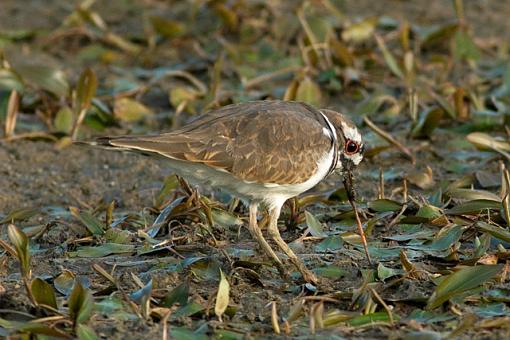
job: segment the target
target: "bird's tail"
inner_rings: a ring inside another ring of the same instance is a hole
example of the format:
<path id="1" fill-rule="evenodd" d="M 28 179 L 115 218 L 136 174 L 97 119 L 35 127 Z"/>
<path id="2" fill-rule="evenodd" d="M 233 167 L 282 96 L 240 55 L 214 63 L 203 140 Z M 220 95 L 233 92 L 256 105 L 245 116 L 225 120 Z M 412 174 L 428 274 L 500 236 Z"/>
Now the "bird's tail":
<path id="1" fill-rule="evenodd" d="M 105 149 L 121 151 L 129 151 L 139 153 L 150 156 L 159 155 L 163 155 L 166 157 L 172 158 L 171 156 L 166 154 L 161 148 L 162 143 L 160 143 L 156 140 L 157 136 L 139 136 L 134 135 L 130 136 L 121 136 L 111 137 L 107 136 L 103 137 L 99 137 L 91 141 L 83 141 L 75 142 L 73 144 L 90 146 Z"/>
<path id="2" fill-rule="evenodd" d="M 74 141 L 73 144 L 83 146 L 88 146 L 97 147 L 105 149 L 117 150 L 122 151 L 137 151 L 137 148 L 134 148 L 122 145 L 122 140 L 130 139 L 126 136 L 120 137 L 113 137 L 105 136 L 103 137 L 99 137 L 94 140 L 88 141 Z M 121 142 L 118 144 L 114 141 L 117 140 Z"/>

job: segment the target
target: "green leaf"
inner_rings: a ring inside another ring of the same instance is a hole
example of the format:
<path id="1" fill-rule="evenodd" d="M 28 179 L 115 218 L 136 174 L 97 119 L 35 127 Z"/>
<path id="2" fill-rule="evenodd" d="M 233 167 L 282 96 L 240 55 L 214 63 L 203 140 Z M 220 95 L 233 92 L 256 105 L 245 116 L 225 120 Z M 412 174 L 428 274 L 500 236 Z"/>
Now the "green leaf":
<path id="1" fill-rule="evenodd" d="M 470 34 L 464 29 L 460 29 L 455 33 L 454 40 L 455 44 L 454 45 L 454 57 L 458 59 L 472 60 L 476 61 L 480 59 L 481 54 L 478 48 L 475 44 Z"/>
<path id="2" fill-rule="evenodd" d="M 94 72 L 90 68 L 86 68 L 80 76 L 77 86 L 76 91 L 76 98 L 74 107 L 76 112 L 78 113 L 82 110 L 89 108 L 92 100 L 96 92 L 98 84 L 97 78 Z"/>
<path id="3" fill-rule="evenodd" d="M 366 40 L 370 38 L 374 31 L 378 21 L 378 17 L 368 17 L 368 18 L 350 25 L 343 30 L 341 35 L 343 40 L 348 42 L 350 41 L 357 42 L 361 42 Z"/>
<path id="4" fill-rule="evenodd" d="M 475 225 L 478 229 L 489 234 L 494 237 L 498 239 L 502 240 L 506 242 L 510 242 L 510 232 L 507 230 L 503 228 L 488 224 L 488 223 L 482 221 L 478 221 Z"/>
<path id="5" fill-rule="evenodd" d="M 498 139 L 488 134 L 480 132 L 474 132 L 467 135 L 466 138 L 468 141 L 478 148 L 485 150 L 489 149 L 504 154 L 510 152 L 510 142 L 503 140 Z"/>
<path id="6" fill-rule="evenodd" d="M 428 239 L 435 234 L 435 231 L 431 230 L 422 230 L 415 232 L 406 234 L 396 235 L 385 236 L 384 238 L 400 242 L 405 241 L 407 241 L 415 239 Z"/>
<path id="7" fill-rule="evenodd" d="M 170 328 L 169 335 L 168 339 L 183 340 L 206 340 L 211 339 L 211 336 L 207 336 L 206 334 L 202 334 L 198 333 L 198 332 L 201 327 L 194 332 L 185 326 L 179 327 L 174 326 Z M 220 337 L 213 337 L 216 339 L 226 339 L 228 340 L 228 338 Z"/>
<path id="8" fill-rule="evenodd" d="M 431 49 L 447 42 L 452 38 L 458 29 L 458 23 L 454 23 L 452 24 L 447 24 L 443 26 L 439 26 L 425 27 L 425 29 L 418 29 L 418 32 L 421 37 L 421 47 L 425 49 L 429 48 Z"/>
<path id="9" fill-rule="evenodd" d="M 125 244 L 130 243 L 132 239 L 129 231 L 116 228 L 112 228 L 107 230 L 104 234 L 104 238 L 109 242 L 119 244 Z"/>
<path id="10" fill-rule="evenodd" d="M 422 206 L 421 206 L 415 216 L 422 217 L 427 219 L 431 219 L 436 218 L 442 216 L 442 214 L 441 209 L 431 205 L 426 204 Z"/>
<path id="11" fill-rule="evenodd" d="M 64 270 L 61 274 L 54 279 L 54 285 L 56 290 L 62 294 L 67 296 L 71 293 L 74 286 L 74 284 L 76 277 L 73 273 L 67 270 Z"/>
<path id="12" fill-rule="evenodd" d="M 226 310 L 228 306 L 229 302 L 229 296 L 230 288 L 229 283 L 220 268 L 220 275 L 221 277 L 216 298 L 215 309 L 214 308 L 215 314 L 222 322 L 222 315 Z"/>
<path id="13" fill-rule="evenodd" d="M 87 326 L 83 324 L 78 324 L 76 331 L 79 340 L 94 340 L 99 339 L 94 330 L 88 326 Z"/>
<path id="14" fill-rule="evenodd" d="M 169 308 L 173 306 L 174 304 L 178 303 L 182 306 L 186 305 L 188 303 L 189 293 L 189 285 L 186 281 L 169 292 L 164 298 L 161 303 L 161 306 Z"/>
<path id="15" fill-rule="evenodd" d="M 5 90 L 10 91 L 15 90 L 19 93 L 23 93 L 24 89 L 24 85 L 22 80 L 13 70 L 2 68 L 0 68 L 0 90 Z"/>
<path id="16" fill-rule="evenodd" d="M 164 180 L 163 185 L 156 197 L 155 201 L 155 205 L 156 207 L 160 207 L 165 201 L 166 200 L 168 195 L 174 191 L 175 189 L 179 187 L 179 182 L 175 174 L 171 174 L 173 175 L 167 176 Z"/>
<path id="17" fill-rule="evenodd" d="M 377 35 L 375 36 L 378 46 L 382 53 L 385 61 L 391 72 L 399 78 L 404 80 L 404 75 L 394 56 L 393 55 L 387 47 L 383 39 Z"/>
<path id="18" fill-rule="evenodd" d="M 307 18 L 307 22 L 311 31 L 313 35 L 314 41 L 321 43 L 325 43 L 328 37 L 331 36 L 333 29 L 331 22 L 320 17 L 315 16 Z"/>
<path id="19" fill-rule="evenodd" d="M 114 109 L 114 113 L 115 117 L 125 122 L 135 122 L 141 120 L 147 116 L 153 114 L 152 110 L 143 104 L 135 100 L 128 98 L 124 97 L 115 100 Z"/>
<path id="20" fill-rule="evenodd" d="M 169 92 L 170 103 L 173 107 L 177 109 L 181 105 L 185 105 L 184 109 L 186 109 L 192 113 L 196 113 L 196 110 L 193 105 L 189 105 L 201 96 L 200 92 L 188 86 L 174 86 Z"/>
<path id="21" fill-rule="evenodd" d="M 455 319 L 455 316 L 450 314 L 437 314 L 433 312 L 420 309 L 416 309 L 411 312 L 411 314 L 405 319 L 410 320 L 414 320 L 420 323 L 429 323 L 429 324 L 433 323 L 442 322 L 450 320 Z"/>
<path id="22" fill-rule="evenodd" d="M 89 231 L 93 235 L 104 235 L 104 224 L 100 221 L 94 216 L 90 213 L 85 211 L 81 212 L 76 207 L 70 207 L 69 209 L 72 215 L 80 221 Z"/>
<path id="23" fill-rule="evenodd" d="M 429 244 L 423 245 L 408 245 L 407 248 L 412 249 L 426 251 L 443 251 L 447 249 L 458 241 L 462 235 L 463 231 L 460 225 L 456 225 L 452 227 L 448 227 L 448 231 L 444 233 L 440 237 Z"/>
<path id="24" fill-rule="evenodd" d="M 326 238 L 319 243 L 314 248 L 316 252 L 320 252 L 335 251 L 341 249 L 343 246 L 343 239 L 338 235 L 334 235 Z"/>
<path id="25" fill-rule="evenodd" d="M 69 85 L 63 71 L 61 70 L 46 66 L 34 65 L 27 65 L 18 65 L 15 69 L 21 76 L 25 83 L 47 91 L 58 97 L 64 97 L 68 95 L 69 91 Z"/>
<path id="26" fill-rule="evenodd" d="M 492 304 L 481 305 L 483 306 L 474 307 L 474 313 L 479 316 L 485 318 L 489 318 L 501 316 L 510 316 L 510 310 L 506 305 L 505 303 L 490 303 Z"/>
<path id="27" fill-rule="evenodd" d="M 436 308 L 453 297 L 464 292 L 477 287 L 496 276 L 503 269 L 503 265 L 482 265 L 478 266 L 464 268 L 446 277 L 436 288 L 434 292 L 428 301 L 426 308 L 428 310 Z"/>
<path id="28" fill-rule="evenodd" d="M 191 302 L 183 306 L 178 309 L 173 313 L 172 312 L 172 317 L 176 318 L 185 317 L 191 316 L 200 312 L 204 310 L 205 308 L 201 305 L 195 302 Z"/>
<path id="29" fill-rule="evenodd" d="M 90 291 L 90 290 L 84 288 L 81 283 L 77 281 L 71 294 L 68 300 L 69 311 L 69 315 L 75 324 L 78 324 L 86 322 L 92 314 L 94 307 L 94 300 Z"/>
<path id="30" fill-rule="evenodd" d="M 72 129 L 74 121 L 74 116 L 73 111 L 67 106 L 63 106 L 57 113 L 55 117 L 54 123 L 55 129 L 58 132 L 66 133 L 70 133 Z"/>
<path id="31" fill-rule="evenodd" d="M 45 281 L 39 278 L 37 278 L 32 281 L 31 285 L 31 289 L 36 302 L 39 304 L 47 305 L 54 308 L 54 309 L 58 309 L 55 293 L 52 286 Z"/>
<path id="32" fill-rule="evenodd" d="M 386 267 L 381 263 L 379 263 L 377 269 L 377 274 L 378 278 L 382 281 L 385 281 L 387 278 L 395 276 L 400 274 L 401 273 L 397 270 L 390 268 Z"/>
<path id="33" fill-rule="evenodd" d="M 214 209 L 211 209 L 212 219 L 214 223 L 222 227 L 231 227 L 243 225 L 243 221 L 238 217 L 232 214 L 225 210 L 216 208 L 212 208 Z"/>
<path id="34" fill-rule="evenodd" d="M 172 38 L 180 36 L 184 31 L 184 25 L 180 22 L 168 20 L 162 17 L 156 16 L 151 16 L 149 19 L 155 31 L 162 36 L 168 38 Z"/>
<path id="35" fill-rule="evenodd" d="M 297 101 L 301 101 L 309 104 L 313 106 L 317 107 L 321 106 L 322 102 L 322 97 L 321 90 L 318 84 L 313 81 L 310 77 L 305 77 L 299 84 L 297 88 L 296 95 L 294 99 Z"/>
<path id="36" fill-rule="evenodd" d="M 373 210 L 377 212 L 379 212 L 398 211 L 402 209 L 402 204 L 398 202 L 392 200 L 386 199 L 377 199 L 372 201 L 368 202 L 368 207 Z"/>
<path id="37" fill-rule="evenodd" d="M 29 276 L 30 272 L 30 261 L 29 242 L 27 236 L 18 228 L 12 224 L 8 224 L 8 236 L 16 251 L 17 257 L 20 263 L 21 271 L 24 276 Z"/>
<path id="38" fill-rule="evenodd" d="M 305 211 L 305 213 L 306 223 L 309 229 L 312 236 L 319 237 L 323 237 L 328 236 L 324 233 L 323 229 L 323 226 L 317 218 L 313 215 L 307 211 Z"/>
<path id="39" fill-rule="evenodd" d="M 11 332 L 30 333 L 40 335 L 45 335 L 51 337 L 64 338 L 68 338 L 69 336 L 68 334 L 61 331 L 56 328 L 50 327 L 44 324 L 36 322 L 27 322 L 11 321 L 0 318 L 0 331 L 6 329 Z M 0 333 L 0 336 L 5 334 Z"/>
<path id="40" fill-rule="evenodd" d="M 373 323 L 376 322 L 390 322 L 390 318 L 387 312 L 383 311 L 385 312 L 377 312 L 365 315 L 362 315 L 351 319 L 347 321 L 348 324 L 355 327 Z M 393 316 L 395 320 L 396 315 L 393 315 Z"/>
<path id="41" fill-rule="evenodd" d="M 19 208 L 21 209 L 17 209 L 10 211 L 1 221 L 0 219 L 0 224 L 9 223 L 13 223 L 17 221 L 22 221 L 27 220 L 36 215 L 39 211 L 38 209 L 26 208 Z"/>
<path id="42" fill-rule="evenodd" d="M 75 252 L 69 254 L 74 255 L 80 257 L 102 257 L 113 254 L 131 253 L 135 251 L 135 245 L 126 244 L 106 243 L 99 246 L 87 246 L 81 247 Z"/>
<path id="43" fill-rule="evenodd" d="M 411 135 L 414 137 L 424 137 L 428 138 L 432 136 L 432 134 L 435 129 L 439 124 L 444 114 L 444 109 L 436 107 L 427 110 L 422 113 L 418 122 L 412 131 Z"/>
<path id="44" fill-rule="evenodd" d="M 497 202 L 501 202 L 501 198 L 497 195 L 491 192 L 484 190 L 466 189 L 458 188 L 454 188 L 456 189 L 451 189 L 446 192 L 446 195 L 450 197 L 455 199 L 474 200 L 488 200 Z"/>
<path id="45" fill-rule="evenodd" d="M 477 214 L 484 210 L 491 209 L 501 209 L 501 202 L 496 202 L 492 200 L 481 199 L 479 200 L 474 200 L 462 203 L 452 208 L 445 211 L 446 214 L 453 215 L 473 214 Z"/>
<path id="46" fill-rule="evenodd" d="M 340 267 L 331 265 L 332 266 L 328 266 L 316 268 L 313 269 L 313 272 L 320 276 L 327 278 L 334 279 L 339 279 L 343 277 L 349 273 L 344 269 Z"/>

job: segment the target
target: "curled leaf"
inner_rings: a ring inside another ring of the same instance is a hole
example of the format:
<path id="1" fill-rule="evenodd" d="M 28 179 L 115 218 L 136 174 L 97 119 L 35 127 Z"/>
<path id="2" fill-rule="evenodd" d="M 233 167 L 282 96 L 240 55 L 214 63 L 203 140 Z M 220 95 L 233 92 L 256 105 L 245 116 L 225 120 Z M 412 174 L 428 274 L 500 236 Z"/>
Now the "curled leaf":
<path id="1" fill-rule="evenodd" d="M 98 84 L 97 78 L 94 72 L 88 67 L 80 76 L 77 86 L 76 90 L 76 94 L 74 107 L 76 112 L 78 113 L 85 109 L 89 108 L 92 100 L 96 92 Z"/>
<path id="2" fill-rule="evenodd" d="M 228 306 L 229 302 L 229 295 L 230 287 L 228 281 L 220 268 L 220 276 L 221 276 L 217 294 L 216 298 L 215 309 L 215 313 L 221 322 L 222 320 L 222 316 L 226 310 Z"/>
<path id="3" fill-rule="evenodd" d="M 19 260 L 21 269 L 23 276 L 30 276 L 30 259 L 29 244 L 28 237 L 18 228 L 12 224 L 8 224 L 8 234 L 9 238 L 15 249 L 18 260 Z"/>
<path id="4" fill-rule="evenodd" d="M 94 306 L 94 300 L 91 293 L 88 289 L 84 288 L 81 283 L 77 281 L 71 294 L 68 301 L 69 311 L 70 317 L 76 325 L 85 322 L 91 317 Z"/>

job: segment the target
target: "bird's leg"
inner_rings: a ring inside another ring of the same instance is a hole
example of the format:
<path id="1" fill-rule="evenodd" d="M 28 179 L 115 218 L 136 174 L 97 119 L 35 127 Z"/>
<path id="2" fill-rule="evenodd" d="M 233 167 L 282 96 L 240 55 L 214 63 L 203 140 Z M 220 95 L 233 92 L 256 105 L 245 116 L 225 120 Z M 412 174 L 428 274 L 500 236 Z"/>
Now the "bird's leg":
<path id="1" fill-rule="evenodd" d="M 275 208 L 270 208 L 270 219 L 268 227 L 268 231 L 270 235 L 277 244 L 282 251 L 286 254 L 294 265 L 302 275 L 305 281 L 310 283 L 317 284 L 318 280 L 317 278 L 305 265 L 296 255 L 283 239 L 281 237 L 277 224 L 280 213 L 281 207 Z"/>
<path id="2" fill-rule="evenodd" d="M 264 238 L 260 229 L 257 222 L 257 203 L 250 203 L 249 208 L 249 228 L 250 232 L 262 248 L 263 251 L 272 258 L 279 272 L 283 277 L 287 277 L 288 275 L 284 268 L 282 261 L 281 261 L 273 250 Z"/>

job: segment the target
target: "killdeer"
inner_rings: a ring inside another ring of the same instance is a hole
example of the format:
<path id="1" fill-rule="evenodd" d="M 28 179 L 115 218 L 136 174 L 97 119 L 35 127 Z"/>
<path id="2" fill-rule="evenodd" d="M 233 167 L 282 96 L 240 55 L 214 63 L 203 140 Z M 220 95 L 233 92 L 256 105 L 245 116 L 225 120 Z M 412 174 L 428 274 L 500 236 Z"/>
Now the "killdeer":
<path id="1" fill-rule="evenodd" d="M 223 189 L 244 201 L 249 207 L 249 230 L 266 254 L 271 257 L 281 274 L 286 275 L 282 262 L 265 239 L 257 223 L 257 210 L 260 203 L 264 203 L 269 209 L 268 233 L 276 244 L 297 268 L 306 282 L 317 283 L 317 278 L 304 264 L 281 237 L 277 225 L 282 206 L 286 200 L 310 189 L 334 171 L 341 171 L 350 178 L 352 169 L 362 161 L 364 148 L 360 133 L 352 122 L 340 113 L 325 109 L 320 110 L 301 102 L 272 100 L 249 102 L 231 105 L 207 112 L 186 126 L 172 132 L 149 136 L 133 136 L 101 137 L 91 144 L 115 149 L 135 151 L 162 156 L 167 159 L 172 169 L 185 179 Z"/>

